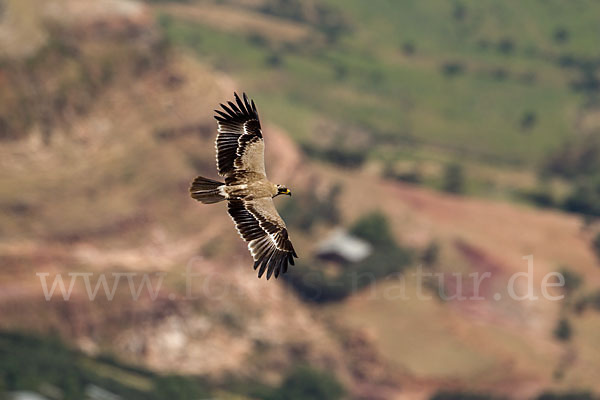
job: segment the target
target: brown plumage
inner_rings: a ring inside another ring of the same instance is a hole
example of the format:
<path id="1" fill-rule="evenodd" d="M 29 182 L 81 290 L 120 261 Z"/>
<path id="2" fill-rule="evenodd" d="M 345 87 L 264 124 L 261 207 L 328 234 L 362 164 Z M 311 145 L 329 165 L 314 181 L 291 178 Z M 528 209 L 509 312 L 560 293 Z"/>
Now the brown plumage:
<path id="1" fill-rule="evenodd" d="M 292 194 L 285 186 L 274 184 L 267 179 L 264 162 L 264 142 L 259 119 L 255 104 L 243 93 L 243 100 L 234 92 L 235 103 L 230 101 L 227 105 L 220 104 L 223 110 L 215 110 L 218 127 L 218 133 L 216 141 L 216 157 L 218 173 L 226 179 L 224 183 L 199 176 L 193 181 L 190 191 L 192 198 L 207 204 L 228 200 L 228 213 L 232 218 L 241 237 L 248 242 L 248 247 L 254 260 L 254 269 L 258 269 L 259 278 L 265 273 L 268 280 L 273 274 L 276 278 L 287 271 L 288 263 L 294 265 L 295 251 L 289 238 L 285 223 L 277 212 L 272 199 L 279 194 Z"/>

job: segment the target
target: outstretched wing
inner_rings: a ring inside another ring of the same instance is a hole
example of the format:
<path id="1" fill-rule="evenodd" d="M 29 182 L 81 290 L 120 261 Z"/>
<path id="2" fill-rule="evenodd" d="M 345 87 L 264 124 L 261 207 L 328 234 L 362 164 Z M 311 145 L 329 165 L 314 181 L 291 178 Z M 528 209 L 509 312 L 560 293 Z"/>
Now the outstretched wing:
<path id="1" fill-rule="evenodd" d="M 291 242 L 288 237 L 288 233 L 284 222 L 278 214 L 271 198 L 262 198 L 254 200 L 229 200 L 228 210 L 241 237 L 248 242 L 248 248 L 255 262 L 254 269 L 259 269 L 258 275 L 259 279 L 267 271 L 266 279 L 269 279 L 273 273 L 276 278 L 287 271 L 288 263 L 294 265 L 293 258 L 297 256 Z"/>
<path id="2" fill-rule="evenodd" d="M 232 178 L 239 173 L 258 173 L 266 176 L 264 161 L 264 145 L 259 118 L 254 102 L 249 100 L 244 92 L 243 100 L 234 92 L 235 103 L 230 101 L 227 105 L 221 104 L 223 111 L 217 109 L 215 117 L 218 123 L 218 135 L 216 140 L 217 160 L 217 166 L 219 174 L 227 178 Z"/>

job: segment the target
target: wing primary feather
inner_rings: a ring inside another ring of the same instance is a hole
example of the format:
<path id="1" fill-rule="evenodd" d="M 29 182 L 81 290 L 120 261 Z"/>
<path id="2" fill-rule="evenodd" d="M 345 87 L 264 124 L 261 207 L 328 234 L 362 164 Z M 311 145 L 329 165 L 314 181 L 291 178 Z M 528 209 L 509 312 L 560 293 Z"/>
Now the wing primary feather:
<path id="1" fill-rule="evenodd" d="M 274 267 L 273 263 L 268 263 L 268 267 L 267 272 L 266 279 L 269 280 L 273 273 L 273 269 Z"/>
<path id="2" fill-rule="evenodd" d="M 281 262 L 279 267 L 275 272 L 275 277 L 276 279 L 283 273 L 284 269 L 284 263 L 282 258 L 282 262 Z"/>
<path id="3" fill-rule="evenodd" d="M 258 277 L 261 278 L 265 271 L 267 266 L 267 263 L 270 257 L 270 253 L 268 253 L 264 255 L 261 262 L 258 274 Z"/>
<path id="4" fill-rule="evenodd" d="M 273 258 L 277 256 L 278 251 L 276 247 L 272 246 L 270 250 L 268 255 L 263 262 L 264 263 L 267 270 L 272 272 L 273 264 Z M 268 276 L 267 279 L 271 276 L 268 272 Z"/>
<path id="5" fill-rule="evenodd" d="M 221 111 L 219 110 L 214 110 L 218 115 L 222 117 L 223 120 L 220 122 L 226 122 L 227 118 L 229 118 L 230 117 Z M 214 117 L 218 119 L 216 120 L 219 120 L 216 116 Z"/>
<path id="6" fill-rule="evenodd" d="M 274 271 L 274 275 L 275 279 L 277 279 L 279 275 L 280 269 L 280 262 L 277 263 L 279 264 L 275 267 Z"/>
<path id="7" fill-rule="evenodd" d="M 229 118 L 234 118 L 236 117 L 236 113 L 235 113 L 231 110 L 225 105 L 221 103 L 220 106 L 229 114 Z"/>
<path id="8" fill-rule="evenodd" d="M 278 249 L 273 253 L 272 259 L 269 263 L 269 265 L 267 273 L 267 280 L 270 278 L 273 273 L 274 272 L 278 271 L 281 260 L 281 253 Z"/>
<path id="9" fill-rule="evenodd" d="M 244 92 L 244 104 L 246 104 L 246 108 L 248 109 L 248 113 L 254 114 L 255 117 L 258 118 L 258 113 L 256 112 L 256 108 L 254 105 L 254 100 L 251 105 L 247 95 Z"/>
<path id="10" fill-rule="evenodd" d="M 238 116 L 242 114 L 242 112 L 233 102 L 229 101 L 228 100 L 228 104 L 233 111 L 235 112 L 236 116 Z"/>
<path id="11" fill-rule="evenodd" d="M 269 280 L 269 279 L 272 274 L 275 263 L 275 259 L 278 253 L 277 247 L 273 246 L 271 251 L 269 257 L 266 259 L 265 264 L 267 268 L 267 275 L 266 279 Z"/>
<path id="12" fill-rule="evenodd" d="M 277 279 L 280 273 L 283 268 L 283 264 L 286 262 L 286 258 L 284 254 L 281 254 L 279 258 L 274 272 L 275 276 Z"/>
<path id="13" fill-rule="evenodd" d="M 237 104 L 239 108 L 242 112 L 244 114 L 250 114 L 246 107 L 245 106 L 242 102 L 240 98 L 237 94 L 238 93 L 234 93 L 235 99 Z"/>
<path id="14" fill-rule="evenodd" d="M 287 271 L 288 267 L 288 258 L 286 254 L 283 258 L 282 266 L 281 268 L 281 272 L 279 273 L 283 274 Z"/>

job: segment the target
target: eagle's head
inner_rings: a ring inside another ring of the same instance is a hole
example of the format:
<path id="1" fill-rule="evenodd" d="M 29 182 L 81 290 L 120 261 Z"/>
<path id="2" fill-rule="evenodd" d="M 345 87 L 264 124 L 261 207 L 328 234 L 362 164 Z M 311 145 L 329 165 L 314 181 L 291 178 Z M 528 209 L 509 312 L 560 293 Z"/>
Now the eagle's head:
<path id="1" fill-rule="evenodd" d="M 277 185 L 277 192 L 274 197 L 275 197 L 282 194 L 291 196 L 291 191 L 286 187 L 282 185 Z"/>

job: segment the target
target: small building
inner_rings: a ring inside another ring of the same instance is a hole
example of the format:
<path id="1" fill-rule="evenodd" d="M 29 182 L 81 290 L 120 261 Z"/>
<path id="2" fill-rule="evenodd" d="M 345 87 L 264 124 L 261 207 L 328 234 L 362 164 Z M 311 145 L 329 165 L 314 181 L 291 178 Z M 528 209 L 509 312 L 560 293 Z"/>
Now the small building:
<path id="1" fill-rule="evenodd" d="M 372 246 L 367 242 L 350 234 L 343 229 L 339 228 L 335 230 L 317 246 L 316 256 L 323 260 L 332 261 L 340 263 L 354 263 L 362 261 L 372 253 Z"/>

